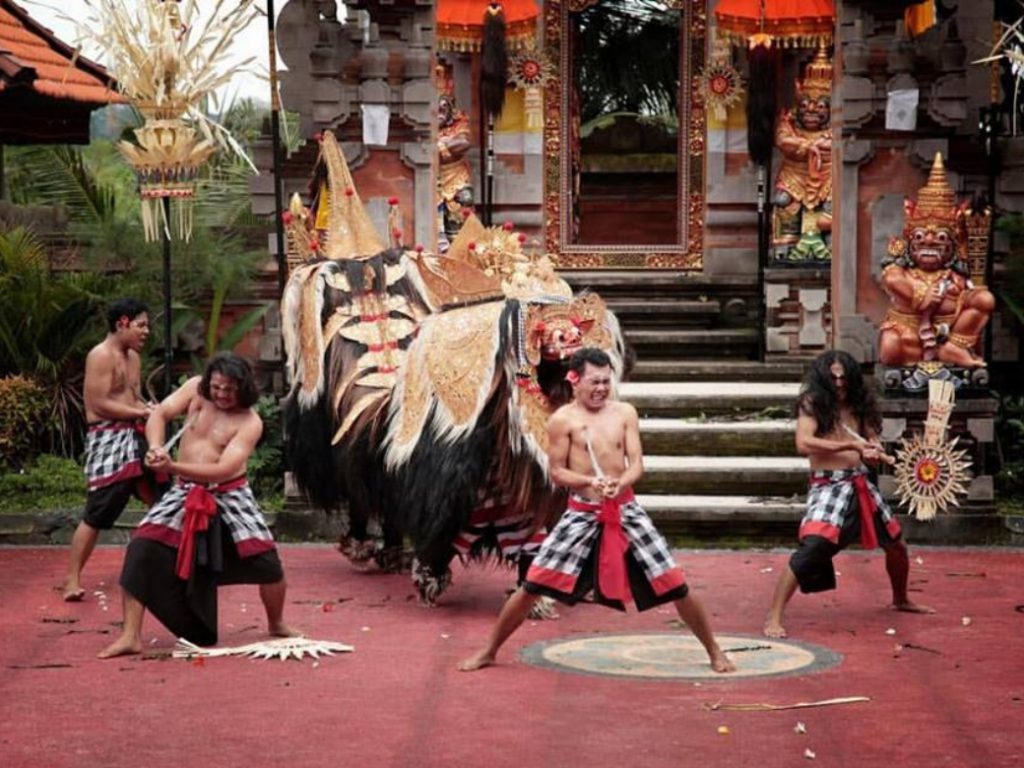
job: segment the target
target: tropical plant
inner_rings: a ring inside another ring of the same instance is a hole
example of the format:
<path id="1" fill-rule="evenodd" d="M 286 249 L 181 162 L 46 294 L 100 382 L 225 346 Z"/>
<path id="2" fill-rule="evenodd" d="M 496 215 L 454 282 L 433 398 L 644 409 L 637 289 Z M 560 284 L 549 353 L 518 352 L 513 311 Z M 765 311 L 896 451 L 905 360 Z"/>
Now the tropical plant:
<path id="1" fill-rule="evenodd" d="M 645 116 L 674 116 L 678 114 L 680 13 L 655 0 L 606 0 L 574 15 L 575 32 L 574 49 L 577 64 L 576 83 L 580 99 L 580 121 L 584 124 L 603 114 L 618 112 L 633 113 Z"/>
<path id="2" fill-rule="evenodd" d="M 18 375 L 10 375 L 0 378 L 0 466 L 18 469 L 39 454 L 41 446 L 40 439 L 49 414 L 49 401 L 43 388 L 32 379 Z"/>
<path id="3" fill-rule="evenodd" d="M 0 305 L 0 376 L 19 374 L 32 378 L 46 391 L 50 403 L 51 447 L 69 456 L 76 450 L 83 420 L 81 389 L 85 356 L 90 348 L 103 334 L 98 311 L 104 296 L 110 294 L 110 281 L 102 276 L 90 273 L 52 273 L 43 246 L 29 231 L 21 228 L 0 235 L 0 293 L 5 299 Z"/>
<path id="4" fill-rule="evenodd" d="M 994 288 L 1004 305 L 1017 319 L 1020 323 L 1024 325 L 1024 215 L 1014 214 L 1000 217 L 996 225 L 999 230 L 1006 232 L 1009 238 L 1010 250 L 1007 256 L 1005 272 Z"/>
<path id="5" fill-rule="evenodd" d="M 264 396 L 259 399 L 255 409 L 262 419 L 264 427 L 263 435 L 257 447 L 253 452 L 248 463 L 248 478 L 255 492 L 261 499 L 281 494 L 283 490 L 284 466 L 283 440 L 279 402 L 275 396 Z"/>

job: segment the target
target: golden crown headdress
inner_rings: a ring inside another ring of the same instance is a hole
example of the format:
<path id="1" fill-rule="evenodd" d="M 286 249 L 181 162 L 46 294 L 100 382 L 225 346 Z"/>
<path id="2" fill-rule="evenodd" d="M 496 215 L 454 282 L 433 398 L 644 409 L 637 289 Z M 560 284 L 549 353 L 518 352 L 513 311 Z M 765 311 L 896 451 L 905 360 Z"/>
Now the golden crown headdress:
<path id="1" fill-rule="evenodd" d="M 823 45 L 818 47 L 814 57 L 806 66 L 803 78 L 797 82 L 797 92 L 814 98 L 830 97 L 832 92 L 833 78 L 833 66 L 826 47 Z"/>
<path id="2" fill-rule="evenodd" d="M 963 218 L 967 203 L 957 204 L 955 195 L 949 183 L 941 152 L 937 152 L 926 183 L 919 191 L 916 201 L 908 199 L 904 203 L 905 215 L 904 235 L 909 236 L 914 228 L 930 226 L 947 228 L 952 231 L 958 242 L 958 246 L 963 247 Z"/>

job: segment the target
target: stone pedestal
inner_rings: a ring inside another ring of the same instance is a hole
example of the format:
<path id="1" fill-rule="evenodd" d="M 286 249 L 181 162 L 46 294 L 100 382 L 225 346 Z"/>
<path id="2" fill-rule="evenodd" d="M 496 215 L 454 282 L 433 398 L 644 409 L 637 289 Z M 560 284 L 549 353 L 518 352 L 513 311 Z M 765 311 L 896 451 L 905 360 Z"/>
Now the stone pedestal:
<path id="1" fill-rule="evenodd" d="M 957 448 L 966 450 L 972 465 L 967 496 L 959 500 L 960 506 L 950 508 L 929 522 L 920 522 L 905 514 L 900 514 L 907 539 L 918 543 L 971 544 L 989 543 L 1005 539 L 1005 531 L 995 510 L 993 472 L 995 422 L 999 401 L 989 390 L 963 386 L 958 389 L 955 407 L 949 422 L 949 437 L 958 439 Z M 900 439 L 922 433 L 928 406 L 926 392 L 916 395 L 900 391 L 887 391 L 882 402 L 883 423 L 882 438 L 889 452 L 895 454 L 900 446 Z M 890 468 L 883 468 L 879 478 L 879 487 L 885 497 L 895 504 L 896 483 Z"/>
<path id="2" fill-rule="evenodd" d="M 831 279 L 829 265 L 818 267 L 774 267 L 765 269 L 766 339 L 766 352 L 772 355 L 815 355 L 831 347 L 831 302 L 830 289 Z"/>

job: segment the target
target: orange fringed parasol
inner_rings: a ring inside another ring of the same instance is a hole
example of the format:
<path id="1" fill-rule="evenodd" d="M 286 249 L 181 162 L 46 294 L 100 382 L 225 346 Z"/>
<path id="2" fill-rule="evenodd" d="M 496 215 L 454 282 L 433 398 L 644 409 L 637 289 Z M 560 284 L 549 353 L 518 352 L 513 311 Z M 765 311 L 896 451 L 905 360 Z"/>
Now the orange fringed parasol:
<path id="1" fill-rule="evenodd" d="M 752 45 L 771 43 L 778 47 L 812 47 L 831 45 L 836 15 L 833 0 L 721 0 L 714 11 L 718 33 L 735 44 Z"/>
<path id="2" fill-rule="evenodd" d="M 477 52 L 481 51 L 485 13 L 491 3 L 487 0 L 438 0 L 436 13 L 437 25 L 437 48 L 442 51 Z M 518 50 L 532 46 L 536 34 L 536 23 L 539 12 L 536 0 L 503 0 L 502 5 L 506 22 L 506 39 L 509 50 Z"/>

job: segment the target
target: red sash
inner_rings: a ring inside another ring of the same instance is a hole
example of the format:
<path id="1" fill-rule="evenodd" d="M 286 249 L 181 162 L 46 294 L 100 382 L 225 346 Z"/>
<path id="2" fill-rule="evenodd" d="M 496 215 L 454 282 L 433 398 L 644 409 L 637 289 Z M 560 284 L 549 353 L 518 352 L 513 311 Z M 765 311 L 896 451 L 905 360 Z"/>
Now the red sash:
<path id="1" fill-rule="evenodd" d="M 598 582 L 602 595 L 626 603 L 633 601 L 626 566 L 626 556 L 628 549 L 628 538 L 621 524 L 621 506 L 635 500 L 632 489 L 627 488 L 614 498 L 604 498 L 600 503 L 581 499 L 575 496 L 570 497 L 569 506 L 573 510 L 596 512 L 598 521 L 602 526 L 598 571 Z"/>
<path id="2" fill-rule="evenodd" d="M 864 473 L 858 473 L 851 479 L 857 495 L 861 525 L 861 546 L 866 549 L 873 549 L 879 547 L 874 518 L 878 509 L 877 505 L 871 493 L 867 477 Z M 829 485 L 832 481 L 828 478 L 813 478 L 812 485 Z"/>
<path id="3" fill-rule="evenodd" d="M 246 482 L 245 476 L 209 488 L 200 484 L 193 485 L 186 497 L 184 505 L 184 515 L 181 541 L 179 545 L 176 566 L 176 575 L 183 580 L 189 580 L 195 553 L 195 534 L 208 530 L 211 521 L 217 513 L 216 500 L 211 492 L 222 493 L 242 487 Z"/>

